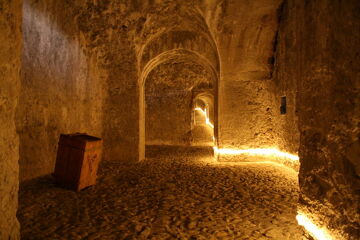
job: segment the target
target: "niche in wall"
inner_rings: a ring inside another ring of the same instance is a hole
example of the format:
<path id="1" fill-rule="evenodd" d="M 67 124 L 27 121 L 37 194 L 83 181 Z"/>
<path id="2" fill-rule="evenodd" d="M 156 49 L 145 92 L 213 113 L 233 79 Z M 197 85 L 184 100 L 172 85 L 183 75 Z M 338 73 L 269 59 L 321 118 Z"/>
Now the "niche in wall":
<path id="1" fill-rule="evenodd" d="M 281 99 L 280 113 L 281 115 L 285 115 L 287 112 L 287 105 L 286 96 L 282 96 Z"/>

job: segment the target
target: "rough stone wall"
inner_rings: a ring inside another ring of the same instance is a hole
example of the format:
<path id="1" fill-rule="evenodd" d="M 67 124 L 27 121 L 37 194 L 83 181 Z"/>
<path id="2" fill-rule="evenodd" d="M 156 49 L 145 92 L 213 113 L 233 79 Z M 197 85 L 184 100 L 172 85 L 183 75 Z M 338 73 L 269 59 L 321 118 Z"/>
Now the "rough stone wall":
<path id="1" fill-rule="evenodd" d="M 258 148 L 277 147 L 283 150 L 291 149 L 291 152 L 297 152 L 296 147 L 289 147 L 278 131 L 279 125 L 285 125 L 286 120 L 282 120 L 279 111 L 279 100 L 277 96 L 282 94 L 273 81 L 277 34 L 279 18 L 279 11 L 282 1 L 270 1 L 266 0 L 246 1 L 228 0 L 230 1 L 220 1 L 204 2 L 202 7 L 204 15 L 217 43 L 221 61 L 221 73 L 219 95 L 219 147 L 240 149 L 247 148 Z"/>
<path id="2" fill-rule="evenodd" d="M 44 0 L 38 1 L 26 0 L 24 7 L 24 41 L 23 86 L 18 110 L 17 127 L 20 134 L 21 172 L 22 179 L 27 179 L 49 173 L 53 170 L 59 133 L 84 132 L 102 137 L 104 141 L 103 160 L 138 161 L 139 126 L 139 102 L 138 71 L 135 40 L 135 36 L 139 36 L 144 22 L 145 9 L 150 5 L 146 1 L 140 2 L 128 0 L 106 1 L 72 1 L 61 2 L 53 0 Z"/>
<path id="3" fill-rule="evenodd" d="M 277 120 L 274 127 L 279 148 L 290 153 L 298 153 L 300 139 L 300 135 L 298 125 L 298 120 L 296 104 L 296 95 L 298 90 L 296 74 L 298 62 L 297 59 L 296 31 L 296 27 L 286 27 L 289 26 L 296 26 L 297 22 L 296 16 L 288 9 L 288 1 L 284 1 L 278 11 L 278 19 L 280 24 L 278 30 L 274 47 L 275 54 L 274 57 L 274 67 L 273 80 L 274 86 L 272 90 L 274 106 L 274 115 Z M 280 115 L 281 97 L 286 96 L 286 114 Z"/>
<path id="4" fill-rule="evenodd" d="M 86 43 L 83 39 L 76 20 L 79 14 L 76 10 L 81 8 L 73 4 L 50 0 L 37 1 L 25 0 L 23 7 L 23 37 L 24 43 L 22 61 L 22 82 L 19 105 L 17 111 L 17 127 L 20 137 L 20 179 L 24 180 L 51 173 L 54 167 L 58 140 L 61 133 L 85 132 L 92 135 L 102 137 L 102 119 L 103 89 L 96 63 L 96 56 L 86 49 Z"/>
<path id="5" fill-rule="evenodd" d="M 175 91 L 166 95 L 158 96 L 147 96 L 146 117 L 146 145 L 187 145 L 190 143 L 191 131 L 191 113 L 192 115 L 191 106 L 191 92 L 185 91 Z"/>
<path id="6" fill-rule="evenodd" d="M 146 81 L 145 91 L 146 99 L 146 145 L 189 145 L 192 139 L 191 126 L 193 107 L 194 90 L 208 89 L 212 88 L 212 76 L 202 66 L 191 63 L 170 63 L 160 65 L 150 73 Z"/>
<path id="7" fill-rule="evenodd" d="M 139 36 L 144 24 L 146 18 L 144 18 L 145 12 L 144 8 L 148 7 L 150 1 L 114 0 L 116 1 L 86 1 L 85 6 L 80 9 L 81 12 L 78 19 L 80 29 L 86 40 L 86 46 L 98 55 L 97 64 L 105 87 L 104 104 L 102 110 L 104 113 L 103 118 L 104 160 L 129 161 L 138 161 L 139 157 L 139 87 L 138 82 L 139 76 L 135 37 Z"/>
<path id="8" fill-rule="evenodd" d="M 321 0 L 311 1 L 289 0 L 284 7 L 284 12 L 287 16 L 286 21 L 282 21 L 281 36 L 279 45 L 284 56 L 280 62 L 280 81 L 292 83 L 291 77 L 296 79 L 298 87 L 296 105 L 298 113 L 300 134 L 300 147 L 299 152 L 301 164 L 299 179 L 301 191 L 300 210 L 309 215 L 318 224 L 328 228 L 335 239 L 360 239 L 360 233 L 360 170 L 360 111 L 359 107 L 360 79 L 359 71 L 360 55 L 359 51 L 360 41 L 360 2 L 356 0 L 343 1 Z M 292 70 L 288 65 L 295 65 Z"/>
<path id="9" fill-rule="evenodd" d="M 19 224 L 16 218 L 16 214 L 18 202 L 18 193 L 19 175 L 18 171 L 19 167 L 18 162 L 19 157 L 18 150 L 19 143 L 15 125 L 15 112 L 18 101 L 20 82 L 21 54 L 21 0 L 14 0 L 12 1 L 0 1 L 0 127 L 0 219 L 0 239 L 20 239 L 19 232 Z"/>

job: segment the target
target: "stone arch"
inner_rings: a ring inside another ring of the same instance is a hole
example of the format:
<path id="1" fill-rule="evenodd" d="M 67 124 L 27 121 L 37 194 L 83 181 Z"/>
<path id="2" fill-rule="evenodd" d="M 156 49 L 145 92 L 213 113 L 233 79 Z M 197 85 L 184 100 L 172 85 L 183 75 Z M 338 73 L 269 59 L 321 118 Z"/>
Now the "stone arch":
<path id="1" fill-rule="evenodd" d="M 140 49 L 138 54 L 139 56 L 139 69 L 143 70 L 147 63 L 157 56 L 163 53 L 177 49 L 185 49 L 199 54 L 208 60 L 215 69 L 219 71 L 220 67 L 219 58 L 217 48 L 215 43 L 213 39 L 210 34 L 195 32 L 192 30 L 171 29 L 167 31 L 161 32 L 151 37 Z"/>
<path id="2" fill-rule="evenodd" d="M 193 92 L 192 107 L 192 112 L 191 131 L 192 141 L 191 145 L 196 146 L 214 146 L 216 138 L 215 139 L 214 133 L 215 123 L 214 119 L 215 115 L 214 102 L 214 94 L 211 89 L 199 90 L 201 91 L 195 89 Z"/>
<path id="3" fill-rule="evenodd" d="M 182 48 L 192 50 L 197 52 L 209 59 L 213 59 L 217 64 L 213 65 L 219 65 L 218 50 L 213 35 L 201 9 L 190 2 L 166 1 L 161 2 L 161 1 L 149 6 L 147 15 L 140 33 L 135 39 L 139 66 L 140 71 L 147 64 L 145 63 L 162 52 L 173 49 Z M 214 57 L 209 57 L 210 54 Z"/>
<path id="4" fill-rule="evenodd" d="M 204 110 L 206 109 L 206 111 L 205 111 L 209 120 L 211 124 L 214 124 L 214 115 L 215 117 L 214 108 L 214 94 L 212 91 L 206 90 L 205 91 L 195 92 L 194 93 L 194 97 L 192 103 L 192 109 L 201 108 Z"/>
<path id="5" fill-rule="evenodd" d="M 211 81 L 214 94 L 214 109 L 217 109 L 217 95 L 218 89 L 219 73 L 208 59 L 200 54 L 194 51 L 183 49 L 173 49 L 162 53 L 153 58 L 144 66 L 140 75 L 138 83 L 139 89 L 139 159 L 144 161 L 145 157 L 145 83 L 148 76 L 156 67 L 164 63 L 169 62 L 192 62 L 199 65 L 203 66 L 211 75 Z M 217 121 L 217 111 L 215 111 L 214 118 L 214 133 L 216 139 L 218 132 Z"/>

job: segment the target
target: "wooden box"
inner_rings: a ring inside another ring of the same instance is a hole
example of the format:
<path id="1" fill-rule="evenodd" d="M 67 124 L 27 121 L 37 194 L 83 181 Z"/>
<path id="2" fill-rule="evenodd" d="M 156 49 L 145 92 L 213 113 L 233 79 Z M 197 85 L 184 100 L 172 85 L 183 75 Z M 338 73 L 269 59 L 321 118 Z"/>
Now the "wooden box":
<path id="1" fill-rule="evenodd" d="M 97 172 L 98 166 L 101 159 L 102 147 L 102 139 L 84 134 L 75 134 L 67 135 L 61 134 L 59 142 L 57 155 L 54 176 L 57 183 L 64 187 L 77 191 L 96 184 Z"/>

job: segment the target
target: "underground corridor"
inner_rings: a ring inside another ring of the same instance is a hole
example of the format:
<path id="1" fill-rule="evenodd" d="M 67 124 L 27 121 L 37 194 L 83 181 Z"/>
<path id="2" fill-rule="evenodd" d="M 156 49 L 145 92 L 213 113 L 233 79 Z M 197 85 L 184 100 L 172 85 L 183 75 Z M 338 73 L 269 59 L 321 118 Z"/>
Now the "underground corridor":
<path id="1" fill-rule="evenodd" d="M 0 0 L 0 240 L 116 240 L 120 239 L 181 240 L 360 240 L 360 2 L 356 0 L 251 0 L 91 0 L 69 1 L 43 0 Z"/>

